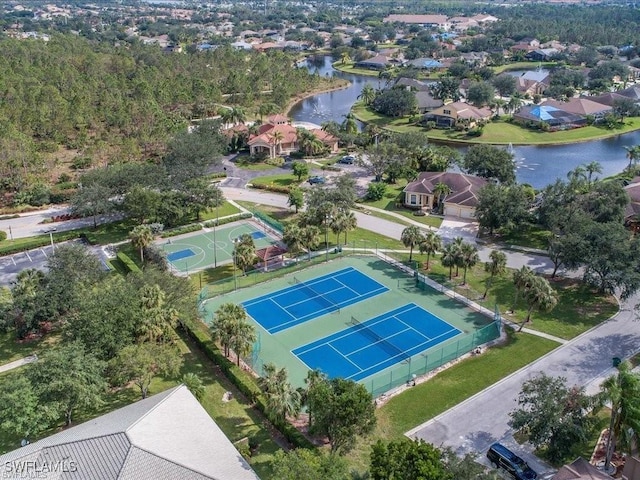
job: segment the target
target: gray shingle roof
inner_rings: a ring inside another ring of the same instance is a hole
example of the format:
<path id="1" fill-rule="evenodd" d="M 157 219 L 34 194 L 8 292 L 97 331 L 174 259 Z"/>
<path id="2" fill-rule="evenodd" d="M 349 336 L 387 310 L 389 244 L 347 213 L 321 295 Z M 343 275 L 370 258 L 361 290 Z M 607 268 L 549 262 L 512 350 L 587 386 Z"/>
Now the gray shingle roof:
<path id="1" fill-rule="evenodd" d="M 117 410 L 8 453 L 0 457 L 0 464 L 16 464 L 20 462 L 34 462 L 39 466 L 59 464 L 66 467 L 64 472 L 58 471 L 39 478 L 54 479 L 110 480 L 171 479 L 259 480 L 255 473 L 200 404 L 185 386 L 179 386 Z"/>

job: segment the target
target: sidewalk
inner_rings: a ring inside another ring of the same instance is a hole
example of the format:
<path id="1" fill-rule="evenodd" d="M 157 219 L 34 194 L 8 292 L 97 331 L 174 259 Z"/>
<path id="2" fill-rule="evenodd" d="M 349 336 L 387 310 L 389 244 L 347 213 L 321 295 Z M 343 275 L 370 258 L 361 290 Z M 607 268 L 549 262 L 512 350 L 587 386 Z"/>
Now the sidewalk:
<path id="1" fill-rule="evenodd" d="M 20 367 L 37 361 L 38 359 L 37 355 L 33 355 L 29 356 L 23 358 L 0 366 L 0 373 L 12 370 Z"/>

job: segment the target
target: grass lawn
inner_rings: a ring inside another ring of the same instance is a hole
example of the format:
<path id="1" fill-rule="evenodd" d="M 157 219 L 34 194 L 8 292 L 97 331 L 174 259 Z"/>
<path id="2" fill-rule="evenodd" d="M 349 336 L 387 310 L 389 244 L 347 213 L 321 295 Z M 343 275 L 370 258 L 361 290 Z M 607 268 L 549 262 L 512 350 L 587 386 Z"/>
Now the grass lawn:
<path id="1" fill-rule="evenodd" d="M 201 221 L 204 221 L 235 214 L 240 213 L 239 209 L 230 203 L 225 201 L 224 203 L 217 208 L 213 208 L 200 213 L 200 217 Z"/>
<path id="2" fill-rule="evenodd" d="M 490 243 L 494 241 L 508 245 L 513 245 L 544 250 L 546 251 L 548 247 L 548 242 L 551 232 L 536 225 L 527 224 L 522 226 L 507 234 L 495 236 L 494 237 L 488 236 L 482 238 Z"/>
<path id="3" fill-rule="evenodd" d="M 348 457 L 353 468 L 363 471 L 368 466 L 371 447 L 378 439 L 389 440 L 402 438 L 405 432 L 429 420 L 544 355 L 558 346 L 556 342 L 526 334 L 515 334 L 508 330 L 508 341 L 504 344 L 488 350 L 480 356 L 470 357 L 435 376 L 427 382 L 418 385 L 393 398 L 376 412 L 378 422 L 376 430 L 370 437 L 359 440 L 356 448 Z"/>
<path id="4" fill-rule="evenodd" d="M 426 132 L 430 140 L 460 143 L 477 143 L 525 145 L 548 145 L 574 143 L 599 139 L 615 136 L 632 131 L 640 129 L 640 117 L 630 118 L 625 119 L 624 125 L 619 128 L 611 130 L 601 126 L 589 126 L 565 131 L 547 132 L 527 129 L 503 120 L 492 121 L 484 127 L 483 134 L 479 137 L 469 137 L 466 133 L 453 130 L 447 130 L 433 129 L 428 131 L 421 127 L 413 124 L 412 120 L 405 117 L 399 118 L 392 118 L 381 115 L 367 108 L 362 103 L 356 103 L 352 109 L 353 114 L 361 121 L 373 124 L 392 131 L 403 132 L 417 131 Z"/>
<path id="5" fill-rule="evenodd" d="M 17 341 L 16 336 L 14 331 L 0 333 L 0 365 L 6 364 L 30 355 L 34 353 L 39 354 L 48 347 L 57 343 L 60 339 L 60 335 L 56 333 L 49 334 L 41 339 L 30 341 Z"/>
<path id="6" fill-rule="evenodd" d="M 233 443 L 248 437 L 255 437 L 260 445 L 256 454 L 249 461 L 261 478 L 268 479 L 272 476 L 270 464 L 272 456 L 279 448 L 264 425 L 264 419 L 243 397 L 240 393 L 224 376 L 217 367 L 188 340 L 181 339 L 178 344 L 184 361 L 179 375 L 175 378 L 155 377 L 151 384 L 150 393 L 155 394 L 177 385 L 184 373 L 196 373 L 206 386 L 206 392 L 201 402 L 203 406 Z M 132 403 L 140 399 L 140 393 L 136 386 L 108 392 L 104 397 L 105 403 L 98 408 L 87 411 L 77 411 L 74 420 L 74 425 Z M 5 452 L 18 447 L 20 439 L 0 434 L 0 452 Z M 223 403 L 222 396 L 227 391 L 233 392 L 233 400 Z M 60 431 L 61 426 L 47 432 L 43 437 Z M 10 374 L 18 374 L 18 369 Z"/>
<path id="7" fill-rule="evenodd" d="M 618 310 L 617 301 L 612 296 L 600 294 L 576 280 L 558 278 L 550 282 L 560 298 L 557 306 L 550 312 L 532 312 L 532 322 L 526 327 L 565 339 L 571 339 L 613 316 Z M 429 276 L 459 293 L 493 310 L 497 302 L 502 316 L 517 323 L 525 320 L 527 307 L 523 299 L 519 299 L 514 315 L 505 313 L 512 308 L 515 297 L 515 288 L 512 281 L 511 270 L 503 277 L 495 279 L 486 299 L 482 300 L 488 275 L 484 271 L 484 266 L 481 262 L 467 272 L 467 285 L 462 285 L 463 272 L 460 268 L 460 275 L 449 282 L 449 270 L 441 265 L 439 256 L 430 260 Z M 413 258 L 421 263 L 421 271 L 423 271 L 427 256 L 414 252 Z M 408 260 L 408 254 L 395 254 L 397 258 L 403 261 Z"/>
<path id="8" fill-rule="evenodd" d="M 273 170 L 279 167 L 261 162 L 254 163 L 248 162 L 241 163 L 236 163 L 237 167 L 244 170 L 253 171 L 260 171 Z"/>
<path id="9" fill-rule="evenodd" d="M 365 210 L 367 206 L 379 208 L 392 212 L 400 214 L 405 217 L 432 227 L 439 228 L 442 223 L 443 218 L 428 215 L 424 216 L 414 216 L 412 211 L 401 206 L 395 206 L 401 195 L 403 190 L 406 185 L 406 181 L 402 181 L 387 187 L 387 192 L 382 199 L 374 201 L 363 200 L 359 203 Z M 371 211 L 372 215 L 392 220 L 398 222 L 398 219 L 392 216 L 379 216 L 376 211 Z"/>
<path id="10" fill-rule="evenodd" d="M 300 183 L 297 179 L 297 177 L 290 173 L 286 174 L 281 174 L 266 176 L 257 177 L 251 180 L 251 183 L 255 185 L 269 185 L 281 187 L 290 187 L 296 185 Z"/>
<path id="11" fill-rule="evenodd" d="M 337 70 L 344 72 L 364 76 L 375 77 L 379 77 L 379 71 L 362 68 L 355 67 L 353 63 L 348 63 L 344 64 L 340 61 L 338 61 L 333 63 L 333 67 Z"/>
<path id="12" fill-rule="evenodd" d="M 556 66 L 556 62 L 539 62 L 524 61 L 520 62 L 516 62 L 498 66 L 491 67 L 496 75 L 506 71 L 515 70 L 534 70 L 540 67 L 545 69 L 550 68 Z"/>

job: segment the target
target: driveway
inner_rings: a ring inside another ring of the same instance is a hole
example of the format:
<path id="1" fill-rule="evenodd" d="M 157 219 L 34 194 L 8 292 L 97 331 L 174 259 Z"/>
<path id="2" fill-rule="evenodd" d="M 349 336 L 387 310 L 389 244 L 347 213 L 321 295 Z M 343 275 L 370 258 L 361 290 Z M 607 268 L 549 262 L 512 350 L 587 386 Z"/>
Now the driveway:
<path id="1" fill-rule="evenodd" d="M 478 226 L 476 222 L 456 217 L 446 215 L 438 231 L 442 238 L 447 239 L 453 239 L 457 237 L 462 237 L 466 241 L 474 244 L 478 233 Z"/>
<path id="2" fill-rule="evenodd" d="M 568 385 L 585 386 L 588 394 L 597 393 L 601 382 L 616 371 L 612 366 L 612 357 L 626 358 L 636 353 L 640 344 L 640 324 L 633 307 L 640 301 L 640 294 L 624 302 L 620 312 L 611 319 L 574 339 L 531 364 L 525 367 L 430 421 L 406 433 L 409 438 L 419 438 L 436 445 L 450 446 L 459 454 L 485 452 L 492 442 L 500 441 L 512 446 L 541 474 L 549 470 L 533 455 L 531 446 L 520 446 L 515 443 L 508 422 L 510 413 L 517 405 L 517 398 L 523 382 L 544 371 L 547 375 L 566 377 Z"/>

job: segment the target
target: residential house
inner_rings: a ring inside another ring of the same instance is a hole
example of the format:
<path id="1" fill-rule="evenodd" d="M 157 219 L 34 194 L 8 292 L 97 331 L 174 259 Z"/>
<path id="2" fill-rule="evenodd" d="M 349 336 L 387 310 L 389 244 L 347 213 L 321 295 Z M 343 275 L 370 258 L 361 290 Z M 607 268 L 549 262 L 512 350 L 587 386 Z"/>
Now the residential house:
<path id="1" fill-rule="evenodd" d="M 429 91 L 431 84 L 426 82 L 421 81 L 416 79 L 404 77 L 399 77 L 394 84 L 394 87 L 404 87 L 409 90 L 421 92 L 424 91 Z"/>
<path id="2" fill-rule="evenodd" d="M 640 460 L 635 456 L 627 455 L 625 459 L 625 464 L 622 473 L 621 480 L 640 480 Z"/>
<path id="3" fill-rule="evenodd" d="M 470 28 L 474 28 L 479 26 L 479 22 L 473 18 L 461 16 L 452 17 L 448 20 L 453 30 L 463 32 Z"/>
<path id="4" fill-rule="evenodd" d="M 614 92 L 607 92 L 602 94 L 588 97 L 591 101 L 595 102 L 612 107 L 617 100 L 627 99 L 627 97 Z"/>
<path id="5" fill-rule="evenodd" d="M 409 183 L 404 189 L 404 205 L 408 207 L 431 210 L 438 206 L 438 190 L 437 185 L 441 183 L 449 187 L 451 192 L 442 198 L 444 214 L 465 218 L 475 218 L 475 210 L 478 204 L 478 196 L 480 189 L 488 183 L 486 179 L 461 173 L 449 172 L 422 172 L 414 181 Z"/>
<path id="6" fill-rule="evenodd" d="M 554 106 L 541 104 L 542 105 L 528 105 L 521 108 L 513 114 L 513 121 L 524 124 L 535 123 L 543 123 L 547 124 L 554 129 L 560 129 L 575 128 L 586 125 L 586 117 L 572 113 Z"/>
<path id="7" fill-rule="evenodd" d="M 628 184 L 624 188 L 630 199 L 630 201 L 626 208 L 625 215 L 625 225 L 633 231 L 638 233 L 640 230 L 640 177 L 636 177 Z M 640 472 L 640 468 L 638 468 L 639 474 Z"/>
<path id="8" fill-rule="evenodd" d="M 538 49 L 528 52 L 525 56 L 526 59 L 531 61 L 542 62 L 550 61 L 554 55 L 560 52 L 554 48 L 546 48 L 544 49 Z"/>
<path id="9" fill-rule="evenodd" d="M 476 66 L 485 66 L 489 58 L 489 54 L 486 52 L 465 52 L 460 55 L 460 59 L 461 58 L 468 64 Z"/>
<path id="10" fill-rule="evenodd" d="M 635 103 L 640 105 L 640 85 L 635 85 L 622 90 L 619 90 L 617 93 L 620 95 L 624 96 L 624 97 L 632 99 Z"/>
<path id="11" fill-rule="evenodd" d="M 437 60 L 430 58 L 420 58 L 412 60 L 406 62 L 405 65 L 424 70 L 437 71 L 442 71 L 446 69 L 445 65 L 441 62 Z"/>
<path id="12" fill-rule="evenodd" d="M 488 14 L 477 14 L 471 17 L 471 18 L 480 24 L 486 24 L 493 23 L 498 21 L 500 20 L 496 17 Z"/>
<path id="13" fill-rule="evenodd" d="M 382 20 L 387 23 L 396 23 L 415 24 L 427 27 L 434 27 L 448 30 L 450 26 L 447 16 L 443 15 L 431 14 L 416 15 L 410 14 L 391 14 Z"/>
<path id="14" fill-rule="evenodd" d="M 388 66 L 392 65 L 393 63 L 389 57 L 379 54 L 371 58 L 360 61 L 355 63 L 355 67 L 360 68 L 375 70 L 384 70 Z"/>
<path id="15" fill-rule="evenodd" d="M 610 476 L 593 465 L 583 458 L 581 456 L 569 465 L 565 465 L 559 469 L 557 473 L 550 480 L 612 480 L 613 477 Z"/>
<path id="16" fill-rule="evenodd" d="M 603 104 L 592 100 L 587 97 L 580 97 L 576 98 L 571 98 L 566 101 L 560 101 L 552 99 L 546 101 L 541 105 L 549 105 L 565 111 L 586 117 L 587 116 L 593 116 L 596 120 L 603 118 L 608 113 L 612 112 L 612 107 Z"/>
<path id="17" fill-rule="evenodd" d="M 257 134 L 251 135 L 249 138 L 248 144 L 251 155 L 267 154 L 271 158 L 281 155 L 286 155 L 299 150 L 298 137 L 297 128 L 289 123 L 287 117 L 280 115 L 275 115 L 267 118 L 265 123 L 259 126 Z M 338 152 L 338 139 L 332 135 L 318 128 L 312 128 L 308 130 L 316 136 L 332 153 Z"/>
<path id="18" fill-rule="evenodd" d="M 260 480 L 255 473 L 218 426 L 186 387 L 182 385 L 139 401 L 0 456 L 0 463 L 10 478 L 38 478 L 80 480 L 92 479 L 113 480 L 138 478 L 161 479 L 188 478 L 198 480 Z"/>
<path id="19" fill-rule="evenodd" d="M 493 113 L 487 108 L 479 108 L 464 102 L 454 102 L 435 109 L 428 113 L 424 117 L 424 121 L 434 121 L 439 128 L 451 128 L 459 121 L 465 122 L 467 126 L 472 127 L 482 120 L 489 120 Z"/>
<path id="20" fill-rule="evenodd" d="M 238 50 L 250 50 L 253 48 L 252 44 L 242 41 L 232 42 L 231 45 L 232 47 Z"/>
<path id="21" fill-rule="evenodd" d="M 540 95 L 550 86 L 550 75 L 548 71 L 540 69 L 528 70 L 518 77 L 516 77 L 516 89 L 519 93 L 524 95 L 528 94 L 532 96 L 537 94 Z"/>
<path id="22" fill-rule="evenodd" d="M 441 99 L 434 98 L 430 91 L 426 90 L 427 91 L 417 91 L 415 94 L 417 105 L 418 113 L 423 114 L 432 111 L 444 105 L 444 103 Z"/>

